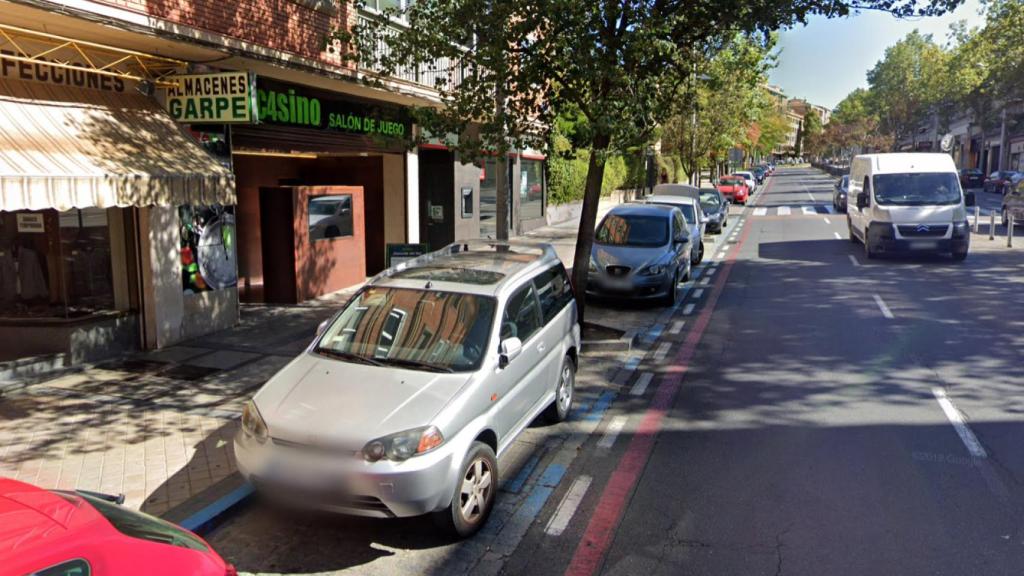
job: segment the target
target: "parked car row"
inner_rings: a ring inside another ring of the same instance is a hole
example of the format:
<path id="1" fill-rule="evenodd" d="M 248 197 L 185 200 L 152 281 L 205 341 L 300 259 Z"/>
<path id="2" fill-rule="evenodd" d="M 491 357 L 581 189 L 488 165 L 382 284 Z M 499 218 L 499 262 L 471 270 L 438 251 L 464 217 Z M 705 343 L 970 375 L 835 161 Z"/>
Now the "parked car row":
<path id="1" fill-rule="evenodd" d="M 994 193 L 1005 195 L 1019 182 L 1024 178 L 1024 173 L 1013 171 L 995 171 L 983 179 L 982 187 L 985 192 Z"/>

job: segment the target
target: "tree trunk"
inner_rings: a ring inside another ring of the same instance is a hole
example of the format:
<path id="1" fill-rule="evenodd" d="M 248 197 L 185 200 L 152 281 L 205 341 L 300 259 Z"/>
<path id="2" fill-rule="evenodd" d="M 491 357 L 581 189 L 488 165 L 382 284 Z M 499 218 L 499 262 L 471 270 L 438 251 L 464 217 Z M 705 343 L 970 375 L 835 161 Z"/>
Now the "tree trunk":
<path id="1" fill-rule="evenodd" d="M 597 135 L 593 138 L 577 240 L 575 248 L 572 275 L 572 280 L 576 296 L 580 324 L 585 320 L 586 285 L 599 204 L 605 164 L 604 154 L 610 143 L 610 137 L 606 135 Z"/>
<path id="2" fill-rule="evenodd" d="M 496 232 L 496 239 L 501 240 L 508 240 L 510 225 L 509 216 L 510 212 L 509 207 L 508 157 L 500 150 L 495 162 L 496 196 L 495 224 Z"/>

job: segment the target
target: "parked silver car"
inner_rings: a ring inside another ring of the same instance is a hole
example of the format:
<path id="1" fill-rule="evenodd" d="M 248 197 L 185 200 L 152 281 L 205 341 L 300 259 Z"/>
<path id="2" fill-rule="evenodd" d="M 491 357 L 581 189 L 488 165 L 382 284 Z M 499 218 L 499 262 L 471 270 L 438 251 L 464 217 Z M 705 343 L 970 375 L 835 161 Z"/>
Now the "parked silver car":
<path id="1" fill-rule="evenodd" d="M 480 528 L 492 509 L 499 485 L 498 458 L 524 429 L 542 413 L 554 422 L 567 418 L 572 405 L 581 334 L 574 297 L 566 272 L 551 246 L 482 242 L 456 244 L 386 271 L 368 283 L 336 316 L 326 322 L 310 347 L 268 381 L 246 406 L 234 447 L 239 470 L 261 493 L 286 502 L 364 516 L 399 517 L 429 514 L 458 536 L 468 536 Z"/>
<path id="2" fill-rule="evenodd" d="M 670 305 L 676 302 L 679 283 L 690 278 L 692 244 L 682 212 L 677 207 L 651 204 L 626 204 L 616 206 L 605 215 L 595 233 L 586 289 L 588 296 L 645 299 L 659 299 Z"/>

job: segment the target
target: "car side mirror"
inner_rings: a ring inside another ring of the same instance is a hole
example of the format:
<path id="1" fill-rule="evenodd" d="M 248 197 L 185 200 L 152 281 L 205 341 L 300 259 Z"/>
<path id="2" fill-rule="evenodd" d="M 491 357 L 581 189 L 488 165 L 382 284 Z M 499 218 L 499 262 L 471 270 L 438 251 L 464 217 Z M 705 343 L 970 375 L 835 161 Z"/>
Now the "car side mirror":
<path id="1" fill-rule="evenodd" d="M 976 205 L 976 197 L 974 192 L 966 192 L 964 195 L 964 202 L 966 207 L 972 207 Z"/>
<path id="2" fill-rule="evenodd" d="M 856 201 L 856 205 L 858 209 L 863 209 L 869 206 L 868 197 L 868 192 L 860 192 L 857 196 Z"/>
<path id="3" fill-rule="evenodd" d="M 516 337 L 511 337 L 501 341 L 499 348 L 499 368 L 505 368 L 522 352 L 522 343 L 520 339 Z"/>
<path id="4" fill-rule="evenodd" d="M 318 337 L 322 335 L 326 330 L 329 325 L 331 320 L 333 317 L 326 319 L 319 324 L 316 330 L 316 336 Z"/>
<path id="5" fill-rule="evenodd" d="M 689 241 L 689 236 L 684 232 L 680 232 L 682 233 L 677 234 L 673 240 L 674 244 L 680 244 L 685 243 Z"/>

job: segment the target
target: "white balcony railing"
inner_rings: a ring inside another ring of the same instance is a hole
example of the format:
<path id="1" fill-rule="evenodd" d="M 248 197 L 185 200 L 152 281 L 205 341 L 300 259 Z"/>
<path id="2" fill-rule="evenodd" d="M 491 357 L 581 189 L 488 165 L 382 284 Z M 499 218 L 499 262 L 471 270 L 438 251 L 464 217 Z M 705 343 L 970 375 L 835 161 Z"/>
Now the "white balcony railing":
<path id="1" fill-rule="evenodd" d="M 417 65 L 399 66 L 392 75 L 396 79 L 416 84 L 432 89 L 442 88 L 451 89 L 461 84 L 466 72 L 464 65 L 461 61 L 445 57 L 436 59 L 432 62 Z M 390 48 L 386 38 L 381 38 L 374 47 L 375 56 L 390 55 Z M 360 14 L 358 18 L 358 26 L 369 26 L 377 16 Z M 374 72 L 381 72 L 373 66 L 360 64 L 361 68 Z"/>

